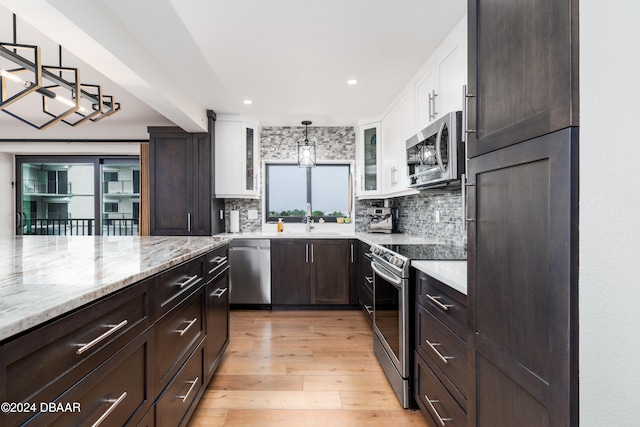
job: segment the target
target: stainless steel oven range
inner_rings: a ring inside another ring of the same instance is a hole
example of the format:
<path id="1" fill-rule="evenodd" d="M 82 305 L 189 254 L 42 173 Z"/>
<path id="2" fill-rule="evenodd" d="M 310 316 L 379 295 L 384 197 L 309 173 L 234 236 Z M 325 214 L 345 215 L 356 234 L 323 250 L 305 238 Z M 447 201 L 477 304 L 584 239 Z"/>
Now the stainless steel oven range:
<path id="1" fill-rule="evenodd" d="M 412 245 L 372 245 L 370 249 L 371 265 L 373 273 L 373 310 L 374 352 L 402 406 L 407 409 L 411 406 L 412 372 L 413 330 L 414 319 L 413 312 L 415 300 L 410 274 L 410 260 L 443 259 L 466 259 L 466 249 L 451 246 L 426 244 Z"/>
<path id="2" fill-rule="evenodd" d="M 410 361 L 411 345 L 410 321 L 411 315 L 409 271 L 410 263 L 409 259 L 381 246 L 371 246 L 373 278 L 373 311 L 374 351 L 391 385 L 404 408 L 408 408 L 411 400 L 410 393 L 410 373 L 411 365 Z"/>

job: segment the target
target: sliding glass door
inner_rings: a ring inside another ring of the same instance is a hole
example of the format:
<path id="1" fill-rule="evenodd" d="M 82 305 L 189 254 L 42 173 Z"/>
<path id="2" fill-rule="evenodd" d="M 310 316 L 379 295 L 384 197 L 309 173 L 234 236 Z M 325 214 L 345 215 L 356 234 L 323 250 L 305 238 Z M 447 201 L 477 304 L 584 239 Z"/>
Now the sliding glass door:
<path id="1" fill-rule="evenodd" d="M 16 211 L 18 219 L 16 226 L 16 235 L 138 235 L 139 195 L 139 160 L 138 156 L 126 157 L 46 156 L 48 157 L 18 156 L 16 160 Z"/>

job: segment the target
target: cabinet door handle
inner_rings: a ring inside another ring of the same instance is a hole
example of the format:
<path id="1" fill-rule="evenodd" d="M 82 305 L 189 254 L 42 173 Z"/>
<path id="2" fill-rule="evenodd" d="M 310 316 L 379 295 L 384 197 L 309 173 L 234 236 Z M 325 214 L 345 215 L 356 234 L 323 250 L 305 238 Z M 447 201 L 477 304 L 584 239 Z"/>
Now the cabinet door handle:
<path id="1" fill-rule="evenodd" d="M 433 352 L 435 352 L 438 357 L 444 362 L 442 363 L 448 364 L 448 360 L 453 358 L 454 357 L 446 356 L 442 355 L 436 348 L 436 346 L 441 346 L 441 343 L 432 343 L 427 339 L 425 339 L 426 344 L 431 348 Z"/>
<path id="2" fill-rule="evenodd" d="M 181 336 L 185 336 L 184 335 L 198 320 L 198 318 L 197 317 L 190 321 L 189 321 L 187 326 L 182 330 L 175 331 Z"/>
<path id="3" fill-rule="evenodd" d="M 432 91 L 433 97 L 432 95 L 433 111 L 433 118 L 435 118 L 436 117 L 438 113 L 436 110 L 436 98 L 438 95 L 435 91 L 435 89 L 433 89 Z"/>
<path id="4" fill-rule="evenodd" d="M 439 403 L 439 400 L 433 400 L 428 397 L 425 393 L 424 397 L 430 409 L 435 416 L 441 426 L 444 427 L 446 421 L 450 421 L 452 419 L 450 418 L 442 418 L 434 406 L 433 403 Z"/>
<path id="5" fill-rule="evenodd" d="M 75 352 L 79 355 L 82 354 L 96 345 L 127 325 L 128 321 L 125 319 L 120 323 L 116 325 L 111 324 L 107 325 L 110 329 L 88 343 L 84 344 L 79 344 L 80 348 Z"/>
<path id="6" fill-rule="evenodd" d="M 188 381 L 186 382 L 191 384 L 186 394 L 182 396 L 177 396 L 177 398 L 182 399 L 183 404 L 186 401 L 194 388 L 198 382 L 199 378 L 200 377 L 196 377 L 193 381 Z"/>
<path id="7" fill-rule="evenodd" d="M 313 244 L 309 245 L 311 246 L 311 263 L 314 263 L 314 246 Z"/>
<path id="8" fill-rule="evenodd" d="M 462 122 L 463 128 L 464 126 L 464 131 L 462 137 L 466 143 L 466 134 L 473 133 L 477 133 L 477 131 L 468 128 L 468 122 L 467 124 L 468 119 L 467 115 L 468 107 L 468 102 L 469 98 L 475 98 L 475 95 L 467 93 L 467 85 L 463 85 L 463 97 L 464 95 L 463 101 Z"/>
<path id="9" fill-rule="evenodd" d="M 440 296 L 434 296 L 427 294 L 426 293 L 426 297 L 438 307 L 444 311 L 448 311 L 449 307 L 453 307 L 450 305 L 446 305 L 440 302 L 439 300 Z"/>
<path id="10" fill-rule="evenodd" d="M 309 263 L 309 245 L 307 244 L 305 244 L 305 262 Z"/>
<path id="11" fill-rule="evenodd" d="M 180 282 L 176 284 L 182 289 L 186 287 L 192 283 L 200 277 L 197 274 L 190 277 L 186 280 L 184 282 Z"/>
<path id="12" fill-rule="evenodd" d="M 211 295 L 212 296 L 219 298 L 226 292 L 228 288 L 219 288 L 215 290 Z"/>
<path id="13" fill-rule="evenodd" d="M 432 102 L 433 100 L 432 95 L 430 92 L 428 95 L 428 104 L 429 116 L 429 120 L 431 120 L 435 117 L 434 116 L 432 112 Z"/>
<path id="14" fill-rule="evenodd" d="M 188 213 L 188 232 L 191 232 L 191 213 Z"/>
<path id="15" fill-rule="evenodd" d="M 354 246 L 353 244 L 349 245 L 351 246 L 351 262 L 353 265 L 354 261 Z"/>
<path id="16" fill-rule="evenodd" d="M 127 392 L 126 391 L 122 393 L 118 399 L 111 399 L 107 400 L 108 403 L 112 403 L 112 404 L 98 419 L 93 425 L 92 423 L 92 427 L 96 427 L 100 425 L 116 408 L 127 396 Z"/>

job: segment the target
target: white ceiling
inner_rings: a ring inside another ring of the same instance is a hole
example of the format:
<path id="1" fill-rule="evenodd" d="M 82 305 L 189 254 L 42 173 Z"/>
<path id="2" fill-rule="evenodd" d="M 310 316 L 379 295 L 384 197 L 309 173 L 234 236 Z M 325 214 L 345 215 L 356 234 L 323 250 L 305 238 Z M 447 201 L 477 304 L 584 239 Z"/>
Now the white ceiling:
<path id="1" fill-rule="evenodd" d="M 301 120 L 311 120 L 317 126 L 354 125 L 357 120 L 382 114 L 445 36 L 466 13 L 466 0 L 91 0 L 0 0 L 0 35 L 0 41 L 11 41 L 11 12 L 19 17 L 18 42 L 40 45 L 57 65 L 58 44 L 64 47 L 64 64 L 81 67 L 82 81 L 92 79 L 122 103 L 122 111 L 98 123 L 86 123 L 75 128 L 59 123 L 44 131 L 34 130 L 5 114 L 0 114 L 0 138 L 145 138 L 146 126 L 174 124 L 192 132 L 206 130 L 206 109 L 221 114 L 242 114 L 259 120 L 262 125 L 300 125 Z M 358 79 L 356 86 L 346 85 L 347 79 Z M 243 105 L 244 99 L 252 99 L 253 105 Z M 30 36 L 46 40 L 26 40 Z"/>

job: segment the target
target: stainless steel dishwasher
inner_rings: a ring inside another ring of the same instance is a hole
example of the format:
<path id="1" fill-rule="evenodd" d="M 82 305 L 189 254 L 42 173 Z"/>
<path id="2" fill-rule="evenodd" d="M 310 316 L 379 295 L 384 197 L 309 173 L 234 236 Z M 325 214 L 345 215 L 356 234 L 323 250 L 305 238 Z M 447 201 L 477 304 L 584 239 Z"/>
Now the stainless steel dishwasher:
<path id="1" fill-rule="evenodd" d="M 230 273 L 230 304 L 235 308 L 271 309 L 271 285 L 270 262 L 270 239 L 234 239 L 230 244 L 229 251 Z"/>

